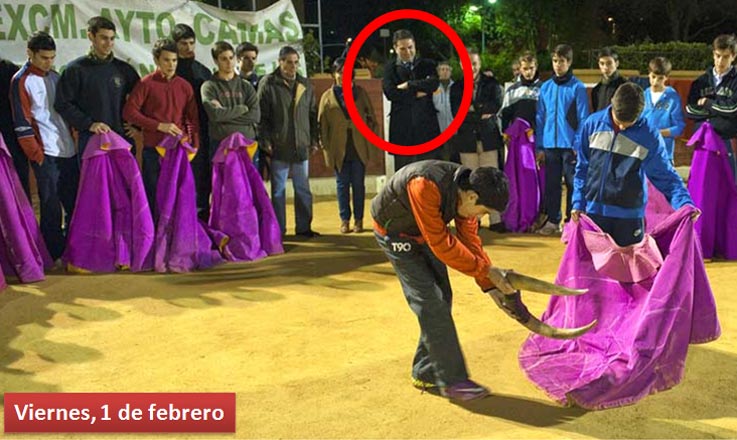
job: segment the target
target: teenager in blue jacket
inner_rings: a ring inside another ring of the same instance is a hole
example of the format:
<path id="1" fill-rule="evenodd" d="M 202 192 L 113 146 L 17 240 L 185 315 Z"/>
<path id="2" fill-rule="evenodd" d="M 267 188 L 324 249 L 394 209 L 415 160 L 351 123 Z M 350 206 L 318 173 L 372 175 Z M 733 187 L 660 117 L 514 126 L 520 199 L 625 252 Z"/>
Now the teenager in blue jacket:
<path id="1" fill-rule="evenodd" d="M 645 104 L 643 116 L 653 128 L 657 129 L 664 139 L 667 156 L 673 163 L 675 138 L 683 133 L 685 126 L 684 116 L 680 96 L 672 87 L 665 85 L 672 67 L 670 61 L 663 57 L 657 57 L 650 60 L 648 77 L 650 85 L 645 91 Z"/>
<path id="2" fill-rule="evenodd" d="M 578 221 L 581 213 L 585 213 L 605 232 L 609 234 L 619 246 L 627 246 L 641 241 L 644 236 L 644 216 L 647 199 L 647 185 L 645 176 L 665 195 L 674 209 L 693 203 L 688 191 L 667 157 L 663 138 L 656 128 L 652 127 L 641 115 L 644 105 L 643 89 L 633 83 L 625 83 L 617 89 L 612 99 L 612 105 L 591 115 L 584 123 L 576 139 L 577 162 L 574 183 L 572 220 Z"/>
<path id="3" fill-rule="evenodd" d="M 576 132 L 589 113 L 588 99 L 585 87 L 581 81 L 574 77 L 570 70 L 573 54 L 572 48 L 568 45 L 562 44 L 554 49 L 552 56 L 554 76 L 542 84 L 538 102 L 535 128 L 537 156 L 538 163 L 545 162 L 545 212 L 549 220 L 538 232 L 544 235 L 552 235 L 560 232 L 561 212 L 561 177 L 565 178 L 567 193 L 566 220 L 570 220 L 572 186 L 576 161 L 573 145 Z"/>

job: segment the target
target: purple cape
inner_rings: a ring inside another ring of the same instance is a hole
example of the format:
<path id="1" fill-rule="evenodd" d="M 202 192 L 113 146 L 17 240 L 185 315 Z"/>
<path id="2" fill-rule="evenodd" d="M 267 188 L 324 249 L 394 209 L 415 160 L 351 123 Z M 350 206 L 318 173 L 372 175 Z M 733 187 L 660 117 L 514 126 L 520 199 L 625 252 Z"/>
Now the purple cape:
<path id="1" fill-rule="evenodd" d="M 28 200 L 13 166 L 10 154 L 0 134 L 0 280 L 0 287 L 5 287 L 4 274 L 17 276 L 22 283 L 26 283 L 44 280 L 44 269 L 51 269 L 53 263 L 44 242 L 31 205 Z"/>
<path id="2" fill-rule="evenodd" d="M 156 199 L 158 214 L 155 242 L 154 267 L 157 272 L 186 272 L 196 269 L 208 268 L 223 262 L 218 248 L 222 248 L 227 242 L 227 237 L 209 229 L 198 219 L 196 205 L 196 196 L 192 171 L 189 163 L 190 157 L 194 157 L 196 150 L 179 137 L 167 136 L 157 148 L 163 155 L 157 187 Z"/>
<path id="3" fill-rule="evenodd" d="M 531 127 L 529 123 L 523 119 L 517 118 L 505 132 L 509 137 L 508 154 L 504 169 L 509 181 L 509 203 L 502 217 L 507 229 L 514 232 L 527 232 L 537 219 L 540 209 L 544 182 L 536 164 L 534 137 L 527 134 Z"/>
<path id="4" fill-rule="evenodd" d="M 664 195 L 648 180 L 647 183 L 647 202 L 645 212 L 645 221 L 646 231 L 650 232 L 659 224 L 675 211 Z"/>
<path id="5" fill-rule="evenodd" d="M 519 363 L 529 378 L 552 398 L 562 404 L 575 404 L 588 409 L 601 409 L 631 404 L 650 394 L 673 387 L 682 380 L 689 343 L 704 343 L 718 338 L 720 331 L 713 295 L 708 281 L 696 235 L 690 216 L 696 208 L 684 206 L 658 225 L 650 235 L 654 241 L 656 254 L 662 255 L 662 265 L 658 270 L 658 256 L 648 252 L 643 257 L 627 248 L 591 250 L 592 239 L 586 235 L 605 235 L 588 217 L 582 216 L 579 223 L 570 222 L 569 241 L 555 283 L 568 287 L 589 289 L 588 294 L 572 297 L 553 297 L 542 317 L 543 322 L 559 327 L 578 327 L 598 318 L 598 324 L 585 335 L 573 340 L 557 340 L 531 334 L 519 352 Z M 639 268 L 639 273 L 632 272 L 629 278 L 640 278 L 654 274 L 635 283 L 616 281 L 610 275 L 620 278 L 624 266 Z M 609 251 L 611 255 L 602 259 L 597 253 Z M 626 261 L 634 257 L 640 261 Z"/>
<path id="6" fill-rule="evenodd" d="M 64 259 L 71 272 L 92 272 L 96 273 L 113 272 L 119 269 L 129 269 L 133 272 L 153 270 L 153 252 L 154 228 L 139 169 L 135 159 L 129 152 L 131 145 L 116 133 L 111 132 L 92 136 L 87 145 L 83 157 L 80 183 L 74 212 L 70 225 Z"/>
<path id="7" fill-rule="evenodd" d="M 704 122 L 690 139 L 687 145 L 695 147 L 688 184 L 688 189 L 695 204 L 703 213 L 695 224 L 705 258 L 719 256 L 732 260 L 737 259 L 737 190 L 727 155 L 727 147 L 708 122 Z"/>
<path id="8" fill-rule="evenodd" d="M 223 140 L 213 158 L 212 203 L 209 225 L 213 229 L 221 231 L 230 238 L 227 247 L 229 259 L 239 261 L 257 260 L 268 255 L 283 253 L 281 233 L 274 211 L 258 171 L 249 157 L 247 149 L 256 142 L 246 138 L 240 133 L 234 133 Z"/>

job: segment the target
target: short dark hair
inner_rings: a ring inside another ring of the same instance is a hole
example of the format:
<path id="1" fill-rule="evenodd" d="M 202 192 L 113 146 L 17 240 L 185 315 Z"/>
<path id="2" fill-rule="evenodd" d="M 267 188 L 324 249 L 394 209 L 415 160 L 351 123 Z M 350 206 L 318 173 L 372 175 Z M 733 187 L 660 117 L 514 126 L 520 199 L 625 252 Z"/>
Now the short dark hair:
<path id="1" fill-rule="evenodd" d="M 638 84 L 627 82 L 617 88 L 611 100 L 613 116 L 621 122 L 634 122 L 640 115 L 644 107 L 644 94 L 642 89 Z"/>
<path id="2" fill-rule="evenodd" d="M 614 48 L 609 47 L 605 47 L 601 49 L 600 49 L 598 53 L 598 59 L 605 57 L 610 57 L 614 59 L 614 61 L 619 61 L 619 56 L 617 52 Z"/>
<path id="3" fill-rule="evenodd" d="M 217 61 L 219 55 L 227 51 L 231 51 L 235 54 L 233 46 L 229 43 L 225 41 L 217 41 L 211 50 L 211 53 L 213 60 Z"/>
<path id="4" fill-rule="evenodd" d="M 163 51 L 173 52 L 173 53 L 177 54 L 178 52 L 176 44 L 172 39 L 168 38 L 163 38 L 165 39 L 160 39 L 155 42 L 152 49 L 152 53 L 155 59 L 158 59 Z"/>
<path id="5" fill-rule="evenodd" d="M 238 45 L 235 52 L 237 57 L 240 58 L 242 57 L 244 52 L 250 51 L 254 51 L 257 56 L 259 52 L 258 47 L 253 44 L 249 42 L 243 42 Z"/>
<path id="6" fill-rule="evenodd" d="M 278 56 L 278 58 L 280 61 L 285 59 L 289 55 L 295 54 L 299 56 L 299 54 L 296 49 L 295 49 L 291 46 L 285 46 L 280 49 Z"/>
<path id="7" fill-rule="evenodd" d="M 101 29 L 111 30 L 116 32 L 116 28 L 113 22 L 107 18 L 100 16 L 96 16 L 89 19 L 87 23 L 88 26 L 87 31 L 94 35 Z"/>
<path id="8" fill-rule="evenodd" d="M 573 50 L 571 46 L 566 44 L 559 44 L 553 50 L 552 54 L 561 58 L 564 58 L 570 62 L 572 62 L 573 58 Z"/>
<path id="9" fill-rule="evenodd" d="M 456 173 L 456 181 L 460 189 L 467 191 L 471 190 L 479 194 L 475 205 L 480 205 L 502 212 L 506 209 L 509 199 L 509 186 L 508 179 L 504 173 L 497 168 L 489 167 L 480 167 L 473 170 L 462 166 Z"/>
<path id="10" fill-rule="evenodd" d="M 47 32 L 41 31 L 35 31 L 30 37 L 27 43 L 27 48 L 35 53 L 41 50 L 51 50 L 55 51 L 56 47 L 54 39 Z"/>
<path id="11" fill-rule="evenodd" d="M 662 75 L 667 76 L 671 73 L 672 66 L 671 62 L 667 58 L 658 56 L 652 59 L 649 63 L 649 71 L 657 75 Z"/>
<path id="12" fill-rule="evenodd" d="M 713 50 L 725 50 L 729 49 L 732 53 L 737 55 L 737 39 L 735 35 L 727 34 L 723 34 L 716 37 L 713 42 Z"/>
<path id="13" fill-rule="evenodd" d="M 524 62 L 537 64 L 537 59 L 534 53 L 530 51 L 525 51 L 519 56 L 518 60 L 520 63 Z"/>
<path id="14" fill-rule="evenodd" d="M 410 39 L 415 40 L 414 36 L 413 36 L 412 32 L 406 29 L 399 29 L 393 33 L 392 44 L 396 44 L 399 40 Z"/>
<path id="15" fill-rule="evenodd" d="M 172 33 L 172 38 L 176 43 L 183 39 L 190 39 L 188 38 L 196 39 L 196 35 L 192 27 L 183 23 L 179 23 L 174 26 Z"/>
<path id="16" fill-rule="evenodd" d="M 504 212 L 508 204 L 509 198 L 509 188 L 508 179 L 504 173 L 497 168 L 491 167 L 479 167 L 472 171 L 469 178 L 470 188 L 478 194 L 477 205 L 482 205 L 500 212 Z"/>

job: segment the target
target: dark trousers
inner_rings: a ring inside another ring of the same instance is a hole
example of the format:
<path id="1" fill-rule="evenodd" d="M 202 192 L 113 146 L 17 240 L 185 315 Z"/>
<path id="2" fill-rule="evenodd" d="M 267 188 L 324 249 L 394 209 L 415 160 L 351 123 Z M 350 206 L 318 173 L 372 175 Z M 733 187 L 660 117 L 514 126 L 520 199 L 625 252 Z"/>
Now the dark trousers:
<path id="1" fill-rule="evenodd" d="M 62 158 L 45 155 L 43 164 L 32 163 L 33 168 L 37 183 L 40 202 L 40 229 L 46 245 L 53 259 L 56 260 L 62 256 L 65 246 L 65 234 L 72 216 L 78 190 L 80 170 L 77 156 L 69 158 Z M 62 207 L 65 215 L 62 219 Z"/>
<path id="2" fill-rule="evenodd" d="M 638 243 L 644 238 L 644 222 L 642 218 L 617 218 L 592 214 L 587 214 L 602 230 L 610 235 L 619 246 L 623 247 Z"/>
<path id="3" fill-rule="evenodd" d="M 735 156 L 735 152 L 733 146 L 732 139 L 727 138 L 723 138 L 726 146 L 727 152 L 728 157 L 731 169 L 735 178 L 735 182 L 737 182 L 737 157 Z"/>
<path id="4" fill-rule="evenodd" d="M 12 158 L 13 164 L 20 181 L 21 185 L 30 202 L 31 198 L 29 179 L 29 175 L 30 165 L 27 157 L 20 147 L 15 138 L 15 134 L 11 134 L 12 138 L 3 134 L 4 139 Z"/>
<path id="5" fill-rule="evenodd" d="M 355 220 L 362 220 L 364 213 L 365 187 L 365 165 L 358 159 L 353 160 L 344 160 L 342 168 L 339 172 L 336 169 L 337 194 L 340 218 L 344 221 L 350 220 L 351 216 L 351 191 L 352 189 L 353 213 Z"/>
<path id="6" fill-rule="evenodd" d="M 566 203 L 566 221 L 570 220 L 571 202 L 573 187 L 573 179 L 575 171 L 576 162 L 576 158 L 572 149 L 555 148 L 544 148 L 545 158 L 545 192 L 544 196 L 545 204 L 545 211 L 550 222 L 555 224 L 559 224 L 561 220 L 561 199 L 562 195 L 561 182 L 561 178 L 564 178 L 567 192 Z"/>
<path id="7" fill-rule="evenodd" d="M 417 316 L 421 331 L 420 338 L 413 362 L 412 373 L 413 377 L 442 386 L 448 386 L 468 379 L 468 374 L 451 313 L 452 299 L 452 292 L 446 266 L 434 255 L 427 245 L 421 245 L 410 239 L 392 238 L 375 234 L 376 239 L 391 263 L 399 279 L 405 297 L 411 309 Z"/>
<path id="8" fill-rule="evenodd" d="M 196 204 L 198 213 L 198 217 L 206 221 L 209 219 L 209 204 L 211 189 L 211 171 L 212 173 L 211 161 L 212 155 L 211 151 L 213 142 L 215 143 L 215 150 L 220 141 L 209 141 L 209 139 L 207 144 L 203 142 L 197 152 L 190 164 L 192 169 L 195 184 L 196 198 Z"/>
<path id="9" fill-rule="evenodd" d="M 160 156 L 154 147 L 144 147 L 142 153 L 142 178 L 146 195 L 152 215 L 153 219 L 157 220 L 156 199 L 157 186 L 161 167 L 160 162 Z"/>

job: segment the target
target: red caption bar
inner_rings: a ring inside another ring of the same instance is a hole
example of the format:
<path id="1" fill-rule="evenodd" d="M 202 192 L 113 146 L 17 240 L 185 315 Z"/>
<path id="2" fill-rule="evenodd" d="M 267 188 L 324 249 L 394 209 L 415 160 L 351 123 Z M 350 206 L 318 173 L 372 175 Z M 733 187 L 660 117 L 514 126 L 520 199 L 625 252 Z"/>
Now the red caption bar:
<path id="1" fill-rule="evenodd" d="M 235 433 L 235 393 L 4 393 L 4 432 L 9 433 L 34 432 L 73 433 L 96 432 L 115 432 L 119 433 L 148 432 Z"/>

